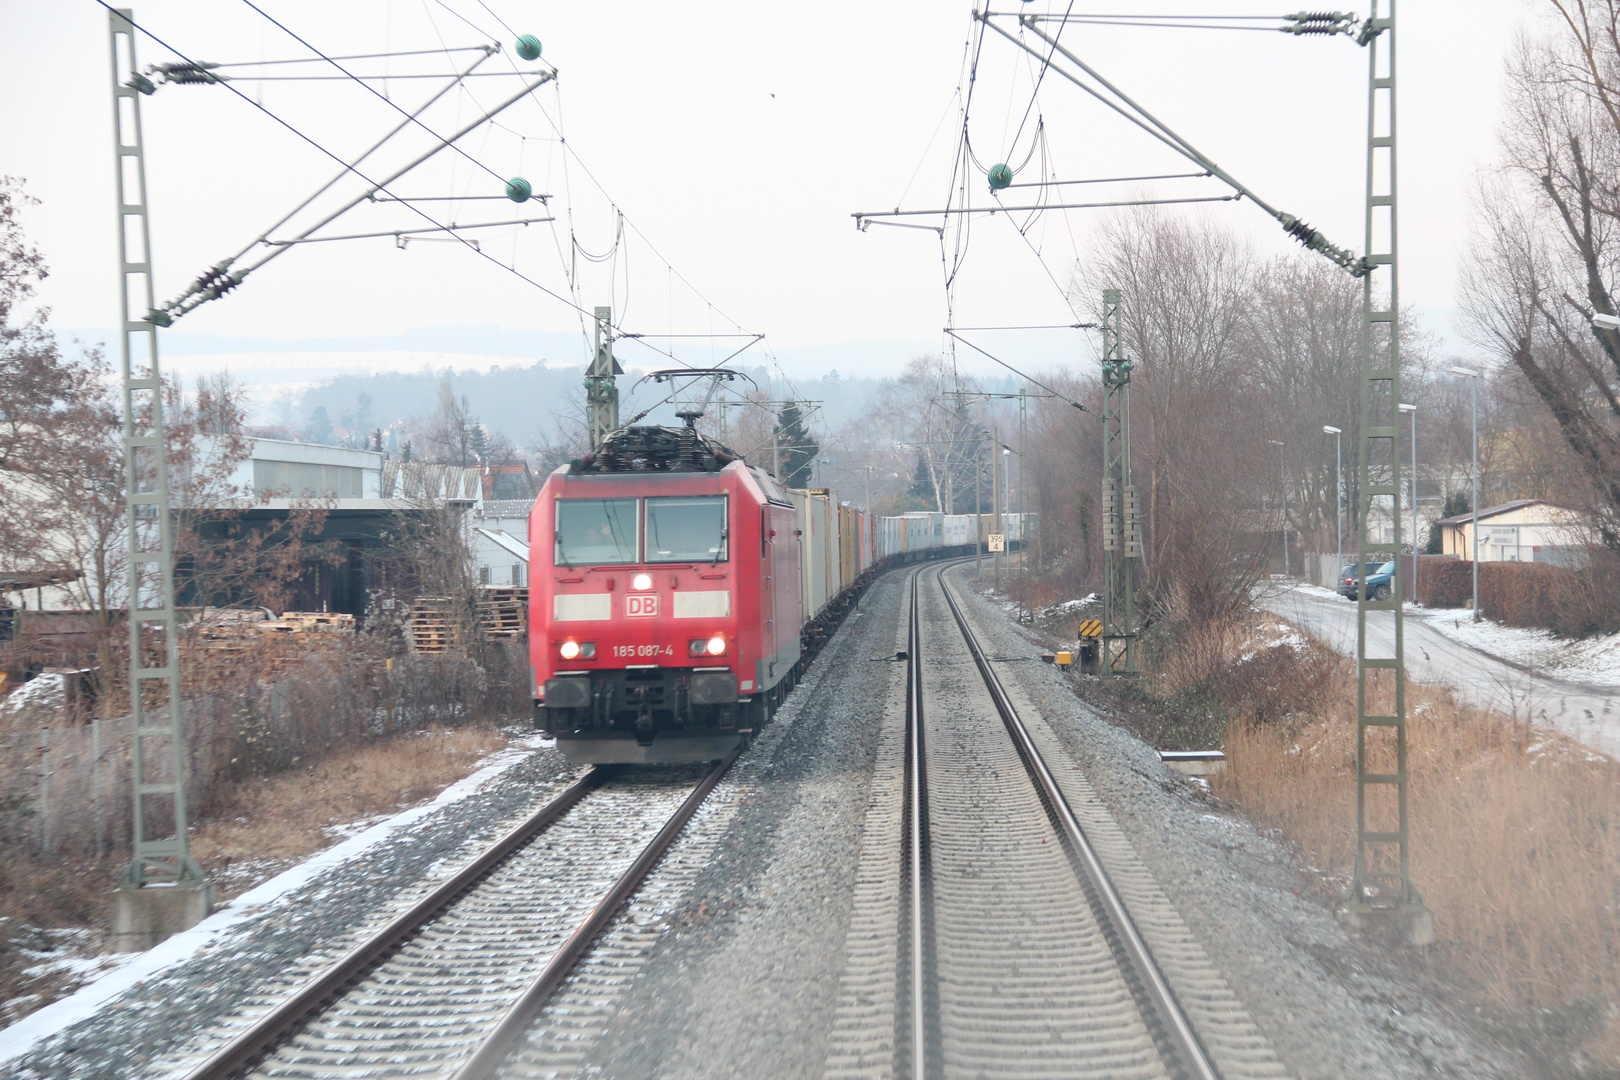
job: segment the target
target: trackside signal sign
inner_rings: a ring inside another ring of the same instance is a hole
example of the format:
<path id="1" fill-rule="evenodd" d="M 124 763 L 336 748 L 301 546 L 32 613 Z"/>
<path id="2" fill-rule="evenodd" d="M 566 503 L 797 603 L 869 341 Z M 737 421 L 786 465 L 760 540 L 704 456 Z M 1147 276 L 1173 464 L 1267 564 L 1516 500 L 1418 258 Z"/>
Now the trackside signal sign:
<path id="1" fill-rule="evenodd" d="M 629 594 L 625 597 L 627 617 L 652 617 L 658 615 L 658 594 Z"/>
<path id="2" fill-rule="evenodd" d="M 1101 624 L 1099 620 L 1092 619 L 1084 621 L 1080 626 L 1078 636 L 1081 638 L 1091 638 L 1100 637 L 1101 631 Z"/>

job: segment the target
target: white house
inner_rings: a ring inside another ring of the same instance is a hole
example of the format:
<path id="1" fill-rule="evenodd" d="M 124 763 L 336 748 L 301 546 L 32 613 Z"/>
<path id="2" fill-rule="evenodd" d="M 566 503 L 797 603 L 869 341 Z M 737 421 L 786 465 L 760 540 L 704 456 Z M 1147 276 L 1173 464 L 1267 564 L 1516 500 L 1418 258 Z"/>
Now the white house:
<path id="1" fill-rule="evenodd" d="M 1539 499 L 1514 501 L 1479 509 L 1479 561 L 1547 562 L 1562 565 L 1578 563 L 1584 559 L 1586 519 L 1576 511 L 1556 506 Z M 1473 513 L 1467 513 L 1440 520 L 1443 553 L 1467 559 L 1472 548 Z"/>
<path id="2" fill-rule="evenodd" d="M 250 457 L 238 465 L 228 481 L 232 486 L 257 493 L 286 492 L 279 502 L 319 498 L 336 498 L 340 505 L 350 500 L 376 500 L 382 498 L 384 456 L 381 452 L 262 438 L 251 439 Z"/>

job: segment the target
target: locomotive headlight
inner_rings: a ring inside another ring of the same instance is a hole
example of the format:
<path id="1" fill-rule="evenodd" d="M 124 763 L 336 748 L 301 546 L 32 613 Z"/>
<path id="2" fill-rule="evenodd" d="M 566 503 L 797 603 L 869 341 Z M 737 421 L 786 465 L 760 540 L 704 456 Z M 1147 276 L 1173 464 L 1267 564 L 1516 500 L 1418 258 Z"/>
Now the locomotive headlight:
<path id="1" fill-rule="evenodd" d="M 563 659 L 572 660 L 578 657 L 581 651 L 579 643 L 569 640 L 561 644 L 559 652 Z"/>
<path id="2" fill-rule="evenodd" d="M 587 660 L 594 659 L 598 650 L 595 642 L 577 642 L 569 639 L 560 645 L 559 652 L 562 658 L 566 660 L 572 660 L 578 658 Z"/>
<path id="3" fill-rule="evenodd" d="M 652 576 L 647 573 L 643 572 L 635 574 L 632 578 L 631 583 L 633 589 L 640 591 L 650 590 L 652 587 Z"/>
<path id="4" fill-rule="evenodd" d="M 723 636 L 718 634 L 708 639 L 690 639 L 688 644 L 689 656 L 696 658 L 725 655 L 726 649 L 726 641 Z"/>

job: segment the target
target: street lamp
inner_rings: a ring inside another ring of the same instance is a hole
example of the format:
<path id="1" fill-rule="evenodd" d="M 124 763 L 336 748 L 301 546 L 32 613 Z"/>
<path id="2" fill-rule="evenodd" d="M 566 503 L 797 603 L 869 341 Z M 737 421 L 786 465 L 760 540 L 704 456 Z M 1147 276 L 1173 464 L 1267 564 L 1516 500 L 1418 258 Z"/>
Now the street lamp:
<path id="1" fill-rule="evenodd" d="M 1479 594 L 1479 572 L 1478 567 L 1480 546 L 1478 533 L 1479 489 L 1477 452 L 1478 448 L 1477 403 L 1477 392 L 1481 375 L 1480 371 L 1459 366 L 1450 366 L 1450 374 L 1470 380 L 1472 394 L 1472 499 L 1471 550 L 1473 597 L 1473 618 L 1475 622 L 1480 621 Z"/>
<path id="2" fill-rule="evenodd" d="M 1289 553 L 1287 515 L 1287 489 L 1282 450 L 1285 446 L 1285 442 L 1267 439 L 1267 443 L 1279 447 L 1279 478 L 1282 488 L 1283 513 L 1281 534 L 1285 563 L 1285 577 L 1291 577 L 1290 558 Z"/>
<path id="3" fill-rule="evenodd" d="M 1336 436 L 1336 482 L 1335 497 L 1337 544 L 1337 560 L 1334 570 L 1334 583 L 1337 584 L 1337 575 L 1341 573 L 1343 568 L 1342 555 L 1342 428 L 1324 424 L 1322 432 Z"/>
<path id="4" fill-rule="evenodd" d="M 1599 329 L 1612 330 L 1620 330 L 1620 316 L 1602 313 L 1595 313 L 1591 318 L 1592 324 Z"/>
<path id="5" fill-rule="evenodd" d="M 1416 466 L 1416 404 L 1400 403 L 1397 410 L 1411 415 L 1412 428 L 1411 449 L 1411 477 L 1410 481 L 1412 529 L 1412 574 L 1407 589 L 1407 599 L 1415 598 L 1417 589 L 1418 559 L 1417 485 Z"/>

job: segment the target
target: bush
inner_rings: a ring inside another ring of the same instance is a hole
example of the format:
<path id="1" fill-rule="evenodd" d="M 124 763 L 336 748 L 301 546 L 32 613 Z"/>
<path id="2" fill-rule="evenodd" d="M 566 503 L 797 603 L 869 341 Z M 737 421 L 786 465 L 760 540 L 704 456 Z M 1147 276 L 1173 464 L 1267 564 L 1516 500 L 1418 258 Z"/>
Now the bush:
<path id="1" fill-rule="evenodd" d="M 1509 562 L 1482 562 L 1480 566 L 1480 605 L 1483 616 L 1512 627 L 1543 628 L 1562 634 L 1581 633 L 1571 624 L 1579 622 L 1571 608 L 1579 577 L 1575 572 L 1542 564 Z"/>
<path id="2" fill-rule="evenodd" d="M 1512 627 L 1546 629 L 1564 637 L 1577 637 L 1620 629 L 1620 556 L 1601 550 L 1593 550 L 1584 568 L 1574 569 L 1541 563 L 1483 562 L 1479 566 L 1481 612 L 1486 617 Z M 1471 606 L 1473 565 L 1468 561 L 1419 559 L 1417 599 L 1428 607 L 1455 608 Z"/>
<path id="3" fill-rule="evenodd" d="M 1428 608 L 1458 608 L 1472 605 L 1472 564 L 1450 557 L 1419 557 L 1418 561 L 1415 599 Z"/>

